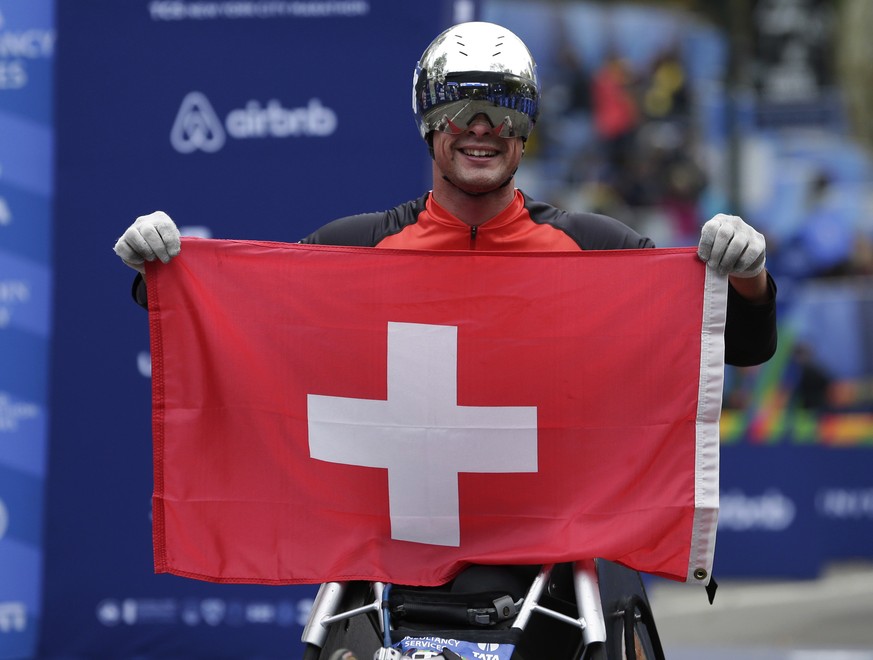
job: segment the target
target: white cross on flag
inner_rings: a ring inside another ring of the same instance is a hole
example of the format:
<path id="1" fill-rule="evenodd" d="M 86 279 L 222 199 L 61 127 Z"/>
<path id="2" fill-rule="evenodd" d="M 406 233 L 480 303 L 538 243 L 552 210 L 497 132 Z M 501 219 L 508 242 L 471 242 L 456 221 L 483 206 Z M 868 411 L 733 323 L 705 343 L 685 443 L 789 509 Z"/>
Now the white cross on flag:
<path id="1" fill-rule="evenodd" d="M 460 546 L 460 529 L 458 503 L 458 475 L 462 473 L 536 472 L 537 458 L 536 409 L 529 407 L 462 407 L 457 405 L 457 327 L 388 323 L 387 401 L 378 401 L 309 395 L 308 413 L 311 457 L 336 463 L 387 468 L 392 539 L 436 545 Z"/>
<path id="2" fill-rule="evenodd" d="M 469 563 L 547 563 L 601 557 L 682 581 L 711 572 L 718 501 L 718 424 L 721 402 L 726 281 L 703 266 L 692 249 L 562 253 L 475 253 L 406 251 L 186 239 L 181 256 L 169 264 L 147 264 L 153 374 L 155 488 L 153 512 L 156 570 L 212 581 L 284 584 L 359 579 L 426 585 L 442 584 Z"/>

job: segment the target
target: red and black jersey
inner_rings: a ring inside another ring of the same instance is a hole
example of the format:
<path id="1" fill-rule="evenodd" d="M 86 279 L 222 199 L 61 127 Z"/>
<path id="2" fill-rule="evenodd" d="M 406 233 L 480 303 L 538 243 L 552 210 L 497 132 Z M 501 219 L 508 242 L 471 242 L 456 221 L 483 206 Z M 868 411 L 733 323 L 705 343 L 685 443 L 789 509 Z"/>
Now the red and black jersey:
<path id="1" fill-rule="evenodd" d="M 410 249 L 446 250 L 531 251 L 563 251 L 643 248 L 655 247 L 651 240 L 641 236 L 625 225 L 609 217 L 591 213 L 570 213 L 541 202 L 536 202 L 517 190 L 514 199 L 506 209 L 479 226 L 469 226 L 440 206 L 429 193 L 416 200 L 407 202 L 387 211 L 345 217 L 329 223 L 303 239 L 301 243 Z"/>
<path id="2" fill-rule="evenodd" d="M 653 242 L 617 220 L 600 214 L 569 212 L 533 200 L 517 189 L 512 204 L 480 226 L 469 226 L 440 206 L 429 193 L 386 211 L 351 216 L 332 221 L 303 239 L 301 243 L 408 249 L 458 250 L 557 251 L 628 249 L 655 247 Z M 727 319 L 725 333 L 725 359 L 727 363 L 740 366 L 759 364 L 769 359 L 775 352 L 777 337 L 775 306 L 775 284 L 768 276 L 771 291 L 770 302 L 762 304 L 751 303 L 729 287 Z"/>

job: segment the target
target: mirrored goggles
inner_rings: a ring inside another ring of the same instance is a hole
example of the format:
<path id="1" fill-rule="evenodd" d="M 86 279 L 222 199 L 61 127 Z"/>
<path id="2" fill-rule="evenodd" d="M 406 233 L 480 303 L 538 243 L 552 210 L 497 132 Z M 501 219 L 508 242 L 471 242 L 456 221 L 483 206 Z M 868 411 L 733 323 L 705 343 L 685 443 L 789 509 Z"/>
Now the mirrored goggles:
<path id="1" fill-rule="evenodd" d="M 495 134 L 505 138 L 519 137 L 527 138 L 533 128 L 538 111 L 538 103 L 535 90 L 530 85 L 520 82 L 482 83 L 474 82 L 447 82 L 443 84 L 431 84 L 424 89 L 420 99 L 423 120 L 427 129 L 456 134 L 464 131 L 476 116 L 485 114 Z"/>
<path id="2" fill-rule="evenodd" d="M 433 126 L 428 126 L 433 130 L 457 135 L 465 131 L 477 116 L 484 115 L 492 127 L 492 133 L 500 137 L 507 138 L 519 137 L 526 138 L 530 134 L 533 124 L 530 118 L 525 114 L 503 108 L 498 108 L 482 102 L 469 101 L 450 104 L 435 109 Z"/>

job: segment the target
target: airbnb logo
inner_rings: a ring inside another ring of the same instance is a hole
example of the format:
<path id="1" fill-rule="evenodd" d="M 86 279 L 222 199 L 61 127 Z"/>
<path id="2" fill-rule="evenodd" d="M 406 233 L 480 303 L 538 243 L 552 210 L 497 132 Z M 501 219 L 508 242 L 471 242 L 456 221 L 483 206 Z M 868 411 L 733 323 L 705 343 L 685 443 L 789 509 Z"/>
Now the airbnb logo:
<path id="1" fill-rule="evenodd" d="M 209 100 L 202 92 L 192 91 L 184 97 L 171 130 L 170 141 L 175 150 L 184 154 L 200 151 L 212 153 L 222 150 L 228 138 L 235 139 L 305 137 L 328 137 L 336 131 L 338 120 L 335 111 L 323 105 L 319 99 L 313 98 L 303 107 L 285 108 L 278 100 L 273 99 L 263 105 L 256 100 L 249 100 L 244 107 L 231 110 L 222 122 Z"/>
<path id="2" fill-rule="evenodd" d="M 172 146 L 180 153 L 189 153 L 199 150 L 210 153 L 218 151 L 224 146 L 225 140 L 224 128 L 206 96 L 199 92 L 191 92 L 183 100 L 172 128 L 170 137 Z"/>

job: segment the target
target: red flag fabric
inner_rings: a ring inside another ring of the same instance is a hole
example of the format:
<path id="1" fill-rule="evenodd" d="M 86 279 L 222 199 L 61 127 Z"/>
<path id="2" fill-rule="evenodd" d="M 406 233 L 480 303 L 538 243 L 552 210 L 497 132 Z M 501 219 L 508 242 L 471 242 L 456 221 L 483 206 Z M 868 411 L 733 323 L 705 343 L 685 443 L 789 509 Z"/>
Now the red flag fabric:
<path id="1" fill-rule="evenodd" d="M 284 584 L 365 579 L 415 585 L 442 585 L 467 564 L 533 564 L 599 557 L 678 580 L 708 582 L 713 556 L 718 500 L 718 423 L 721 406 L 726 280 L 705 267 L 690 248 L 592 252 L 514 253 L 435 252 L 185 239 L 181 255 L 170 263 L 146 265 L 153 369 L 154 495 L 153 506 L 155 570 L 211 581 Z"/>

